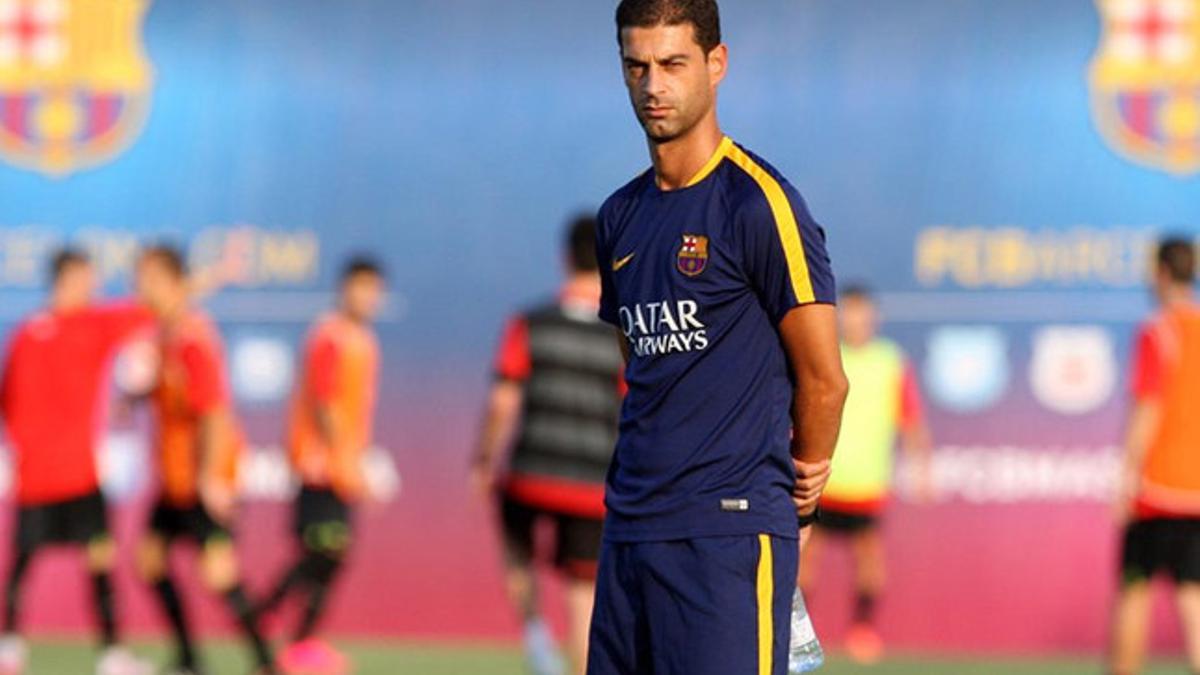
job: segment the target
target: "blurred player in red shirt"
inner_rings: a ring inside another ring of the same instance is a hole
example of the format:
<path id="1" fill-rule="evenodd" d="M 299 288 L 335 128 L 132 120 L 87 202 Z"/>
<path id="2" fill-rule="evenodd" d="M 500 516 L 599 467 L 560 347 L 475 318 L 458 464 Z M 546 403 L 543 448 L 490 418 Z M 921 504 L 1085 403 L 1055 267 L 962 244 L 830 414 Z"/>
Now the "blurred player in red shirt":
<path id="1" fill-rule="evenodd" d="M 509 598 L 523 619 L 527 657 L 536 675 L 554 675 L 566 671 L 539 608 L 535 566 L 535 531 L 545 522 L 555 529 L 554 563 L 567 582 L 568 650 L 575 672 L 584 672 L 604 517 L 604 480 L 613 454 L 624 385 L 622 355 L 609 326 L 597 318 L 601 290 L 595 246 L 596 222 L 591 216 L 578 218 L 569 226 L 564 247 L 569 276 L 557 297 L 519 314 L 509 320 L 495 359 L 495 375 L 474 460 L 473 480 L 484 497 L 493 498 L 498 487 Z M 505 463 L 500 458 L 512 449 Z"/>
<path id="2" fill-rule="evenodd" d="M 24 670 L 25 648 L 17 636 L 22 582 L 34 555 L 47 544 L 83 546 L 94 591 L 95 609 L 103 651 L 97 673 L 142 673 L 144 667 L 119 646 L 110 578 L 116 555 L 107 520 L 106 504 L 99 485 L 96 457 L 98 437 L 103 431 L 104 394 L 112 358 L 126 339 L 153 320 L 148 310 L 132 303 L 95 304 L 96 274 L 87 255 L 77 250 L 66 249 L 54 256 L 51 272 L 51 290 L 48 306 L 20 324 L 9 345 L 0 392 L 0 407 L 15 465 L 15 483 L 18 512 L 12 564 L 8 578 L 3 628 L 7 636 L 0 647 L 0 673 L 20 673 Z"/>
<path id="3" fill-rule="evenodd" d="M 177 674 L 201 672 L 184 610 L 168 568 L 168 547 L 182 537 L 199 546 L 203 582 L 210 590 L 223 595 L 252 646 L 260 672 L 273 673 L 273 657 L 257 626 L 257 618 L 241 586 L 232 532 L 236 496 L 238 463 L 245 443 L 233 412 L 226 375 L 224 349 L 219 332 L 209 317 L 193 306 L 183 256 L 169 246 L 145 249 L 137 264 L 138 293 L 159 320 L 160 372 L 150 397 L 156 416 L 156 444 L 161 493 L 138 551 L 139 570 L 145 581 L 153 586 L 176 634 L 178 650 Z"/>
<path id="4" fill-rule="evenodd" d="M 1125 530 L 1122 550 L 1120 586 L 1115 611 L 1109 668 L 1112 675 L 1131 675 L 1140 671 L 1144 660 L 1151 599 L 1150 580 L 1163 572 L 1175 583 L 1177 606 L 1184 626 L 1190 670 L 1200 674 L 1200 306 L 1195 301 L 1193 287 L 1196 271 L 1196 252 L 1192 241 L 1170 238 L 1159 245 L 1153 286 L 1160 310 L 1140 327 L 1135 343 L 1132 376 L 1133 405 L 1127 425 L 1126 454 L 1117 513 Z"/>
<path id="5" fill-rule="evenodd" d="M 289 672 L 343 673 L 347 668 L 345 657 L 313 637 L 330 589 L 353 542 L 352 509 L 370 495 L 364 471 L 364 459 L 371 442 L 378 383 L 379 345 L 372 324 L 380 311 L 386 288 L 382 267 L 368 258 L 355 258 L 348 262 L 341 277 L 339 302 L 336 310 L 319 319 L 310 330 L 303 353 L 302 374 L 295 387 L 289 417 L 288 446 L 292 463 L 302 485 L 295 504 L 294 529 L 300 556 L 259 608 L 261 612 L 271 611 L 293 592 L 304 591 L 307 603 L 302 618 L 280 663 Z"/>

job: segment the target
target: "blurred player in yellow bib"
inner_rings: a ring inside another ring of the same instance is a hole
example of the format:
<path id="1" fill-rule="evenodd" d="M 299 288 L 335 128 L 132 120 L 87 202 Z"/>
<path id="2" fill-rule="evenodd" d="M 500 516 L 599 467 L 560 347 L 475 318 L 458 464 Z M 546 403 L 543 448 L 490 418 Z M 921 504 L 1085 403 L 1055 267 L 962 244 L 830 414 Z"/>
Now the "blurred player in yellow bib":
<path id="1" fill-rule="evenodd" d="M 850 387 L 840 435 L 832 465 L 832 474 L 822 497 L 820 519 L 802 554 L 800 583 L 807 596 L 813 594 L 820 543 L 828 536 L 848 539 L 855 562 L 855 592 L 852 628 L 847 637 L 846 650 L 855 661 L 873 663 L 882 657 L 882 643 L 875 625 L 876 608 L 885 584 L 885 559 L 879 521 L 889 499 L 897 438 L 902 448 L 916 460 L 922 496 L 929 496 L 930 436 L 923 417 L 921 396 L 913 370 L 901 349 L 893 342 L 878 335 L 879 315 L 869 290 L 859 285 L 841 291 L 839 313 L 842 337 L 842 359 Z"/>

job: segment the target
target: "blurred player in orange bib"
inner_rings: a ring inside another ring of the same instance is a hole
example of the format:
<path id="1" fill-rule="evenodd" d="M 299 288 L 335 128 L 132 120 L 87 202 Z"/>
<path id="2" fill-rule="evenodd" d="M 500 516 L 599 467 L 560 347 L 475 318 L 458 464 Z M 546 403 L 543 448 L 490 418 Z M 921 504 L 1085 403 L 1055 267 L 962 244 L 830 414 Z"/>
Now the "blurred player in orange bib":
<path id="1" fill-rule="evenodd" d="M 137 266 L 137 292 L 160 320 L 160 373 L 150 397 L 157 417 L 156 443 L 161 493 L 138 553 L 139 570 L 145 581 L 153 586 L 177 636 L 178 655 L 175 674 L 202 673 L 182 603 L 168 570 L 168 546 L 182 538 L 199 545 L 203 582 L 209 589 L 224 596 L 252 647 L 260 672 L 274 673 L 272 655 L 257 627 L 256 616 L 242 588 L 231 530 L 236 499 L 237 469 L 244 442 L 233 413 L 226 376 L 223 344 L 214 323 L 201 311 L 193 307 L 183 255 L 169 247 L 153 247 L 143 252 Z"/>
<path id="2" fill-rule="evenodd" d="M 1140 671 L 1144 660 L 1151 599 L 1150 580 L 1162 572 L 1175 583 L 1177 605 L 1183 624 L 1191 673 L 1200 673 L 1200 308 L 1193 294 L 1196 266 L 1194 243 L 1183 239 L 1168 239 L 1159 246 L 1155 274 L 1155 294 L 1161 310 L 1141 327 L 1135 341 L 1132 383 L 1133 406 L 1127 426 L 1126 453 L 1118 514 L 1125 527 L 1121 561 L 1121 582 L 1115 610 L 1109 668 L 1111 675 L 1131 675 Z"/>
<path id="3" fill-rule="evenodd" d="M 349 260 L 341 277 L 340 296 L 336 310 L 318 320 L 309 333 L 304 352 L 302 370 L 291 404 L 288 441 L 291 458 L 302 485 L 297 499 L 294 524 L 300 556 L 259 608 L 263 613 L 274 609 L 295 591 L 304 591 L 307 603 L 300 622 L 280 662 L 287 672 L 345 673 L 349 667 L 344 657 L 314 636 L 330 590 L 352 544 L 352 508 L 370 495 L 364 471 L 364 457 L 371 443 L 379 367 L 379 347 L 372 323 L 380 311 L 386 289 L 382 267 L 367 258 Z"/>
<path id="4" fill-rule="evenodd" d="M 22 582 L 34 555 L 47 545 L 72 545 L 84 548 L 94 591 L 95 610 L 104 651 L 96 670 L 102 675 L 146 672 L 128 652 L 117 647 L 117 631 L 110 576 L 116 557 L 95 461 L 97 441 L 103 427 L 103 392 L 115 352 L 138 329 L 152 324 L 150 311 L 133 303 L 95 304 L 96 273 L 88 257 L 80 251 L 65 249 L 55 256 L 52 266 L 49 305 L 19 325 L 9 345 L 0 392 L 0 407 L 15 462 L 15 484 L 18 509 L 12 564 L 8 579 L 3 629 L 7 635 L 0 644 L 0 674 L 9 675 L 25 671 L 25 648 L 17 634 Z"/>

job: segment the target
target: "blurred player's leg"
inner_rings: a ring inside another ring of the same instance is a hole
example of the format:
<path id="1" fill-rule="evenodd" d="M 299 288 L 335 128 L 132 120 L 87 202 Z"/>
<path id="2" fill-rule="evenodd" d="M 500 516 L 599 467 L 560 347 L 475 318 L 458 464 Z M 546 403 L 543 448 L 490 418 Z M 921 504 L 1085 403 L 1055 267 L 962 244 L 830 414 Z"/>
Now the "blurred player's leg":
<path id="1" fill-rule="evenodd" d="M 590 626 L 594 605 L 599 556 L 603 537 L 603 520 L 596 518 L 589 518 L 563 514 L 555 514 L 557 528 L 557 549 L 555 561 L 566 582 L 567 624 L 567 655 L 570 659 L 573 672 L 581 675 L 585 672 Z"/>
<path id="2" fill-rule="evenodd" d="M 99 628 L 101 649 L 96 668 L 97 675 L 148 675 L 154 671 L 151 665 L 136 656 L 129 650 L 120 645 L 111 575 L 116 561 L 115 543 L 109 534 L 101 534 L 90 538 L 85 549 L 88 570 L 93 591 L 93 607 L 97 624 Z"/>
<path id="3" fill-rule="evenodd" d="M 1149 624 L 1149 614 L 1151 603 L 1151 588 L 1148 580 L 1138 580 L 1125 583 L 1120 590 L 1116 600 L 1109 669 L 1111 675 L 1133 675 L 1140 671 L 1145 658 Z"/>
<path id="4" fill-rule="evenodd" d="M 885 564 L 883 543 L 879 527 L 872 525 L 853 534 L 851 538 L 851 546 L 855 561 L 855 596 L 851 630 L 847 637 L 847 649 L 853 659 L 861 663 L 877 663 L 882 657 L 883 645 L 877 629 L 876 616 L 878 600 L 885 584 Z"/>
<path id="5" fill-rule="evenodd" d="M 33 555 L 33 551 L 18 549 L 14 556 L 6 586 L 6 595 L 3 633 L 10 635 L 15 634 L 20 630 L 19 623 L 23 582 Z"/>
<path id="6" fill-rule="evenodd" d="M 337 674 L 348 671 L 349 661 L 333 647 L 315 637 L 318 625 L 325 612 L 330 592 L 343 566 L 343 562 L 353 542 L 350 505 L 330 489 L 304 486 L 298 495 L 295 504 L 295 534 L 300 555 L 298 560 L 276 586 L 260 607 L 260 612 L 271 611 L 292 593 L 302 593 L 306 604 L 290 644 L 279 659 L 286 672 L 317 672 Z"/>
<path id="7" fill-rule="evenodd" d="M 346 658 L 328 645 L 314 638 L 319 621 L 324 613 L 331 587 L 341 568 L 341 555 L 306 548 L 298 561 L 278 584 L 273 592 L 260 607 L 260 612 L 269 612 L 295 591 L 304 594 L 306 603 L 296 630 L 292 637 L 292 642 L 281 656 L 280 663 L 287 672 L 305 672 L 342 673 L 348 669 Z"/>
<path id="8" fill-rule="evenodd" d="M 111 648 L 117 644 L 117 628 L 115 615 L 111 575 L 115 561 L 115 545 L 111 537 L 104 535 L 92 539 L 88 544 L 86 550 L 87 564 L 92 583 L 94 607 L 97 623 L 101 632 L 101 646 L 105 649 Z"/>
<path id="9" fill-rule="evenodd" d="M 182 674 L 199 672 L 199 665 L 192 637 L 181 598 L 167 568 L 167 540 L 158 534 L 147 534 L 138 546 L 138 568 L 143 581 L 152 587 L 163 611 L 171 626 L 175 636 L 176 646 L 175 672 Z M 162 521 L 162 514 L 156 509 L 155 520 Z"/>
<path id="10" fill-rule="evenodd" d="M 320 620 L 324 613 L 331 587 L 341 567 L 341 558 L 320 553 L 310 552 L 307 557 L 311 571 L 309 597 L 294 637 L 295 642 L 305 641 L 313 638 Z"/>
<path id="11" fill-rule="evenodd" d="M 576 673 L 583 674 L 586 670 L 586 662 L 591 618 L 594 607 L 595 583 L 594 579 L 574 579 L 568 582 L 566 599 L 568 614 L 568 651 Z"/>
<path id="12" fill-rule="evenodd" d="M 1190 581 L 1179 584 L 1176 593 L 1176 602 L 1182 623 L 1188 662 L 1190 670 L 1194 673 L 1200 673 L 1200 583 Z"/>
<path id="13" fill-rule="evenodd" d="M 14 547 L 14 553 L 6 586 L 6 595 L 4 613 L 3 638 L 0 638 L 0 675 L 18 675 L 24 672 L 28 658 L 27 647 L 19 634 L 20 627 L 19 622 L 23 582 L 33 555 L 33 550 L 20 545 L 19 540 Z"/>
<path id="14" fill-rule="evenodd" d="M 273 672 L 274 658 L 266 641 L 259 630 L 256 613 L 248 599 L 240 582 L 236 554 L 232 540 L 224 536 L 214 536 L 205 541 L 201 556 L 201 564 L 205 583 L 209 589 L 222 595 L 237 620 L 244 635 L 250 643 L 258 666 L 265 672 Z"/>
<path id="15" fill-rule="evenodd" d="M 823 549 L 824 535 L 819 527 L 808 528 L 808 534 L 800 549 L 800 562 L 797 583 L 806 598 L 810 600 L 814 596 L 819 572 L 820 553 Z"/>
<path id="16" fill-rule="evenodd" d="M 539 591 L 533 562 L 534 542 L 534 533 L 538 517 L 537 511 L 505 497 L 501 504 L 501 515 L 503 530 L 506 588 L 510 602 L 517 611 L 523 623 L 524 644 L 529 665 L 536 675 L 560 675 L 566 671 L 558 647 L 547 624 L 540 614 L 539 606 Z"/>

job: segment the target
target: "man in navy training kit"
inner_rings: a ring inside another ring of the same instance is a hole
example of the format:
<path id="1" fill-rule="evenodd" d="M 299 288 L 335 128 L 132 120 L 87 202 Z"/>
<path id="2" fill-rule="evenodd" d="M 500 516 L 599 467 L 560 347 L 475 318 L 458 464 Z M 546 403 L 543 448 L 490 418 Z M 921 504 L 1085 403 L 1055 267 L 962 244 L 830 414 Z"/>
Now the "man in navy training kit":
<path id="1" fill-rule="evenodd" d="M 716 121 L 716 92 L 729 63 L 715 0 L 622 0 L 616 15 L 625 82 L 636 114 L 646 133 L 653 167 L 613 194 L 600 209 L 597 248 L 602 277 L 601 319 L 620 327 L 628 390 L 606 493 L 607 513 L 590 641 L 588 675 L 786 675 L 800 531 L 811 525 L 829 470 L 848 386 L 841 364 L 836 324 L 834 280 L 822 229 L 814 222 L 798 192 L 772 167 L 725 136 Z"/>

